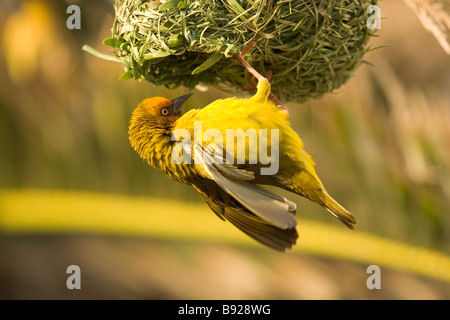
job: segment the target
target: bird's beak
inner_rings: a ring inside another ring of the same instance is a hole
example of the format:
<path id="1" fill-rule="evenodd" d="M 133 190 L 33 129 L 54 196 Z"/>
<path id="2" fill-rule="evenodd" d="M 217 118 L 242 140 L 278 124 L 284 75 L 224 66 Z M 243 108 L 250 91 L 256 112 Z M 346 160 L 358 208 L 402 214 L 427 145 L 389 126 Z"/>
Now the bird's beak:
<path id="1" fill-rule="evenodd" d="M 175 99 L 171 100 L 173 104 L 173 108 L 174 112 L 178 112 L 181 107 L 184 103 L 193 93 L 189 93 L 189 94 L 184 95 Z"/>

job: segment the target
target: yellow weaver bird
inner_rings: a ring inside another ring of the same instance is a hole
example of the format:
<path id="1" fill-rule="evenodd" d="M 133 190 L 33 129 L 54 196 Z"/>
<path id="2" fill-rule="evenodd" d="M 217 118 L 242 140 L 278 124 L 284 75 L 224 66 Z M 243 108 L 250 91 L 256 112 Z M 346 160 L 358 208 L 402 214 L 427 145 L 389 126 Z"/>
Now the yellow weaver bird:
<path id="1" fill-rule="evenodd" d="M 270 83 L 247 63 L 241 54 L 237 60 L 258 79 L 256 94 L 248 99 L 236 98 L 218 99 L 202 109 L 193 109 L 181 116 L 180 108 L 191 94 L 172 100 L 161 97 L 154 97 L 143 100 L 133 111 L 129 126 L 129 139 L 133 148 L 151 166 L 161 170 L 171 179 L 193 186 L 216 215 L 223 220 L 227 220 L 252 238 L 274 249 L 283 251 L 295 244 L 298 237 L 296 229 L 297 222 L 294 216 L 296 212 L 296 204 L 261 187 L 267 185 L 278 187 L 303 196 L 319 204 L 350 228 L 356 223 L 356 219 L 327 193 L 314 169 L 314 162 L 310 155 L 304 150 L 302 141 L 289 124 L 287 112 L 268 101 L 270 94 Z M 261 150 L 264 146 L 269 151 L 273 163 L 269 163 L 261 157 Z M 245 134 L 232 136 L 227 134 L 231 131 Z M 271 168 L 275 170 L 268 175 L 263 172 Z M 239 153 L 240 148 L 245 149 L 245 153 Z M 256 142 L 257 148 L 253 148 Z M 263 132 L 267 135 L 258 134 Z"/>

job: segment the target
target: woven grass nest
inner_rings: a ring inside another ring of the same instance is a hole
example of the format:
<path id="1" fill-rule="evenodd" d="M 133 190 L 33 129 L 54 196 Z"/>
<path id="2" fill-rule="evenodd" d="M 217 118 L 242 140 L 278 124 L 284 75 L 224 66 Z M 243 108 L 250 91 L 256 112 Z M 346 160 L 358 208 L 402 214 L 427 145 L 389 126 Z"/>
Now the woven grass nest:
<path id="1" fill-rule="evenodd" d="M 282 101 L 305 101 L 311 98 L 317 98 L 341 86 L 363 60 L 363 56 L 367 50 L 367 43 L 372 33 L 366 26 L 368 6 L 375 4 L 376 0 L 177 0 L 115 0 L 116 16 L 113 27 L 113 37 L 105 40 L 104 44 L 114 47 L 115 55 L 124 64 L 125 72 L 121 78 L 144 79 L 157 86 L 163 85 L 169 88 L 175 88 L 181 85 L 192 89 L 199 84 L 210 85 L 226 90 L 241 91 L 255 85 L 252 78 L 233 56 L 242 51 L 252 39 L 257 44 L 244 58 L 262 74 L 271 71 L 272 92 Z"/>

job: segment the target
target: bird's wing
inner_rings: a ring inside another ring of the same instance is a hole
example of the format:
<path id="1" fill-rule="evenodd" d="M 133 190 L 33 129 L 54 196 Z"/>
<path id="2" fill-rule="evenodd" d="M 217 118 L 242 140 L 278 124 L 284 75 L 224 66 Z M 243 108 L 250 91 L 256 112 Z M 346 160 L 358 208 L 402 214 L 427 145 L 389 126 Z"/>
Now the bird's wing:
<path id="1" fill-rule="evenodd" d="M 298 234 L 295 228 L 283 230 L 273 226 L 251 212 L 239 202 L 224 190 L 219 187 L 212 181 L 213 185 L 203 185 L 200 187 L 194 185 L 194 187 L 199 193 L 202 198 L 216 215 L 223 220 L 227 220 L 243 232 L 261 243 L 269 247 L 279 251 L 285 251 L 285 249 L 290 248 L 295 244 L 298 237 Z"/>
<path id="2" fill-rule="evenodd" d="M 248 172 L 244 174 L 242 169 L 239 169 L 230 165 L 225 166 L 221 164 L 224 156 L 218 152 L 219 148 L 213 153 L 206 147 L 194 142 L 193 151 L 194 162 L 201 166 L 202 170 L 209 178 L 213 180 L 224 190 L 250 211 L 257 216 L 273 226 L 283 230 L 295 228 L 297 222 L 294 216 L 296 207 L 295 203 L 262 188 L 248 181 L 251 175 Z"/>

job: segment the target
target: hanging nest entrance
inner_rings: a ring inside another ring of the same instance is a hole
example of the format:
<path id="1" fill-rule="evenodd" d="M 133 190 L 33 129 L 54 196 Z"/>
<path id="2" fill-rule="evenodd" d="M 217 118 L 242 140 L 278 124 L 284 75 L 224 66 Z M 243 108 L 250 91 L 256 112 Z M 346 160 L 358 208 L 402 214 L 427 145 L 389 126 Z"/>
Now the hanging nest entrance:
<path id="1" fill-rule="evenodd" d="M 199 84 L 214 86 L 227 90 L 240 91 L 245 88 L 254 86 L 249 75 L 233 56 L 242 51 L 252 39 L 257 43 L 245 59 L 262 74 L 268 71 L 272 73 L 272 91 L 282 101 L 305 101 L 311 98 L 316 98 L 341 86 L 363 60 L 368 40 L 372 34 L 366 25 L 369 15 L 366 9 L 377 1 L 357 0 L 174 0 L 163 1 L 116 0 L 116 16 L 113 28 L 113 37 L 105 40 L 105 44 L 114 47 L 116 56 L 126 68 L 122 79 L 131 78 L 144 79 L 157 86 L 163 85 L 169 88 L 175 88 L 181 85 L 192 89 Z"/>

